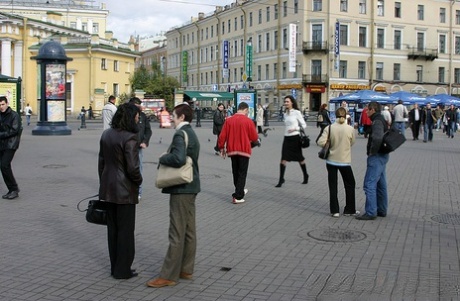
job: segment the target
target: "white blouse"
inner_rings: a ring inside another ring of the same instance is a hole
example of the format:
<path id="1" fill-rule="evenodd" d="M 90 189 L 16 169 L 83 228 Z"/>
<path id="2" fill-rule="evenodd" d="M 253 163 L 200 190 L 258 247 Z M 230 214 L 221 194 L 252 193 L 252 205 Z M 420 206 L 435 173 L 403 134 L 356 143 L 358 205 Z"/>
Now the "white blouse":
<path id="1" fill-rule="evenodd" d="M 299 135 L 300 126 L 301 126 L 305 129 L 307 127 L 306 123 L 303 118 L 301 112 L 298 110 L 292 109 L 288 112 L 284 113 L 285 131 L 284 135 L 287 136 L 292 136 Z M 291 132 L 288 131 L 291 130 L 295 130 Z"/>

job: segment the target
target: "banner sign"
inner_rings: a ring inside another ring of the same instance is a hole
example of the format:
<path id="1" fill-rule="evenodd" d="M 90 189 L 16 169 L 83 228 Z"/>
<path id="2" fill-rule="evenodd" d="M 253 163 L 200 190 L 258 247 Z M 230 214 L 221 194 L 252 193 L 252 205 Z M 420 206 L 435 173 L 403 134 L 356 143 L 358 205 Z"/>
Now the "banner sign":
<path id="1" fill-rule="evenodd" d="M 186 82 L 187 80 L 187 73 L 188 57 L 188 53 L 187 51 L 183 51 L 182 54 L 182 76 L 183 82 Z"/>
<path id="2" fill-rule="evenodd" d="M 252 43 L 247 43 L 246 48 L 246 73 L 248 78 L 251 78 L 252 74 Z"/>
<path id="3" fill-rule="evenodd" d="M 297 63 L 296 58 L 296 34 L 297 36 L 296 29 L 296 24 L 289 24 L 289 72 L 295 72 L 296 70 L 296 65 Z"/>

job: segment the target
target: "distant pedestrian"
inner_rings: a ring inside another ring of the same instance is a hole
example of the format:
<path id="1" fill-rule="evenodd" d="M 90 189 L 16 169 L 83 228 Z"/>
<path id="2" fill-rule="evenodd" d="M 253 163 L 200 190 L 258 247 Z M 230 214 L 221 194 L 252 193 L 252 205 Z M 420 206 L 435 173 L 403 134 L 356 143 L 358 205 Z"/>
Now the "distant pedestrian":
<path id="1" fill-rule="evenodd" d="M 382 111 L 382 115 L 387 123 L 388 126 L 391 126 L 392 124 L 392 117 L 388 106 L 384 106 L 384 110 Z M 364 110 L 363 113 L 364 115 Z"/>
<path id="2" fill-rule="evenodd" d="M 198 101 L 195 104 L 195 109 L 196 123 L 196 127 L 201 127 L 201 117 L 202 111 Z"/>
<path id="3" fill-rule="evenodd" d="M 422 112 L 419 107 L 417 103 L 415 103 L 413 109 L 409 111 L 409 122 L 412 132 L 413 136 L 413 140 L 419 140 L 418 136 L 419 136 L 421 121 L 421 116 Z"/>
<path id="4" fill-rule="evenodd" d="M 402 100 L 399 100 L 397 105 L 393 108 L 394 119 L 393 123 L 397 130 L 398 129 L 404 136 L 405 134 L 405 124 L 407 120 L 408 116 L 408 111 L 406 107 L 403 104 Z"/>
<path id="5" fill-rule="evenodd" d="M 219 147 L 218 146 L 218 142 L 219 136 L 222 130 L 225 120 L 224 111 L 224 107 L 223 103 L 219 103 L 215 112 L 214 111 L 213 120 L 213 134 L 216 135 L 216 144 L 214 148 L 215 152 L 216 155 L 220 155 Z"/>
<path id="6" fill-rule="evenodd" d="M 24 110 L 26 117 L 26 122 L 28 126 L 30 125 L 30 121 L 32 114 L 33 113 L 32 108 L 29 104 L 28 102 L 26 106 L 24 109 Z"/>
<path id="7" fill-rule="evenodd" d="M 94 118 L 93 114 L 93 110 L 91 105 L 89 105 L 89 107 L 87 111 L 88 113 L 88 119 L 90 120 Z"/>
<path id="8" fill-rule="evenodd" d="M 262 105 L 259 103 L 257 106 L 257 114 L 256 121 L 258 130 L 258 134 L 263 134 L 263 128 L 262 130 L 263 122 L 264 116 L 263 118 L 264 111 Z"/>
<path id="9" fill-rule="evenodd" d="M 363 110 L 360 117 L 360 123 L 363 127 L 364 134 L 364 138 L 367 138 L 371 128 L 372 122 L 370 118 L 369 118 L 367 114 L 368 106 L 366 105 Z"/>
<path id="10" fill-rule="evenodd" d="M 19 146 L 22 131 L 22 127 L 20 123 L 20 118 L 18 113 L 12 110 L 9 106 L 8 99 L 4 96 L 0 96 L 0 167 L 3 179 L 8 189 L 8 193 L 2 196 L 3 199 L 13 199 L 18 198 L 19 188 L 12 171 L 11 163 L 14 157 L 15 153 Z"/>
<path id="11" fill-rule="evenodd" d="M 264 111 L 264 126 L 268 127 L 269 125 L 269 116 L 270 112 L 268 106 L 269 105 L 267 105 L 263 107 Z"/>
<path id="12" fill-rule="evenodd" d="M 218 145 L 220 153 L 223 158 L 227 156 L 231 157 L 233 180 L 235 190 L 232 195 L 233 199 L 232 200 L 233 204 L 237 204 L 245 202 L 243 198 L 247 192 L 245 188 L 249 162 L 252 152 L 252 143 L 256 143 L 259 141 L 257 132 L 253 121 L 247 116 L 249 112 L 249 107 L 247 103 L 241 102 L 238 106 L 237 113 L 227 119 L 224 125 L 218 140 Z"/>
<path id="13" fill-rule="evenodd" d="M 284 176 L 287 162 L 295 161 L 300 163 L 299 164 L 303 174 L 303 180 L 302 184 L 307 184 L 309 179 L 305 159 L 303 156 L 300 141 L 300 127 L 305 128 L 307 126 L 298 107 L 296 100 L 291 96 L 289 95 L 284 98 L 284 105 L 285 109 L 284 118 L 285 127 L 280 166 L 279 183 L 274 187 L 281 187 L 285 181 Z"/>
<path id="14" fill-rule="evenodd" d="M 437 123 L 436 115 L 434 110 L 431 108 L 431 104 L 427 103 L 426 107 L 422 110 L 421 122 L 423 127 L 424 127 L 424 137 L 423 142 L 427 142 L 428 141 L 432 142 L 433 136 L 433 129 Z"/>
<path id="15" fill-rule="evenodd" d="M 105 130 L 111 127 L 112 118 L 117 110 L 117 108 L 115 105 L 116 100 L 115 96 L 111 95 L 112 96 L 109 96 L 107 104 L 103 107 L 102 112 L 103 126 L 103 130 Z"/>
<path id="16" fill-rule="evenodd" d="M 455 107 L 452 103 L 450 106 L 450 107 L 445 113 L 447 124 L 447 136 L 451 138 L 454 138 L 454 135 L 456 131 L 457 121 L 457 112 Z"/>
<path id="17" fill-rule="evenodd" d="M 318 137 L 317 135 L 316 142 L 322 134 L 325 127 L 331 124 L 331 119 L 330 121 L 329 113 L 327 109 L 327 104 L 325 103 L 323 104 L 322 104 L 318 112 L 317 121 L 317 127 L 320 127 L 320 131 Z"/>

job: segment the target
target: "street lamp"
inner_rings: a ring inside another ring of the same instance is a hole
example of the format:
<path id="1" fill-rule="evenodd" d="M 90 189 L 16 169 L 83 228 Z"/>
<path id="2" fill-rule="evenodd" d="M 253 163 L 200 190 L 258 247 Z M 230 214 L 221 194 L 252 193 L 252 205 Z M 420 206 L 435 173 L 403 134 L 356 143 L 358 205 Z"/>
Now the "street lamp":
<path id="1" fill-rule="evenodd" d="M 247 80 L 249 84 L 248 86 L 250 86 L 250 84 L 252 81 L 252 61 L 253 63 L 252 54 L 252 37 L 250 37 L 247 42 L 246 47 L 246 68 Z"/>

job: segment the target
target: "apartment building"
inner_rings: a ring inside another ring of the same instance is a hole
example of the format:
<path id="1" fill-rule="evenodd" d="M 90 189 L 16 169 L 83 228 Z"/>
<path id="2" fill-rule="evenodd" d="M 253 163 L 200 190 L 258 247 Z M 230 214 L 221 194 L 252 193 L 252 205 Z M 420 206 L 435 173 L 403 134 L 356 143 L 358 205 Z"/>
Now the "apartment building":
<path id="1" fill-rule="evenodd" d="M 373 89 L 389 93 L 402 90 L 425 94 L 446 93 L 460 95 L 460 2 L 451 0 L 422 0 L 406 1 L 372 0 L 285 0 L 271 0 L 263 2 L 249 0 L 236 2 L 223 7 L 218 7 L 210 14 L 201 13 L 185 25 L 172 29 L 166 33 L 168 52 L 167 58 L 168 74 L 177 78 L 185 89 L 205 91 L 210 91 L 216 88 L 220 91 L 241 87 L 249 84 L 258 90 L 259 101 L 263 104 L 274 104 L 273 108 L 279 107 L 285 95 L 295 93 L 302 109 L 317 110 L 321 104 L 336 96 L 362 89 Z M 248 43 L 252 46 L 252 83 L 244 82 L 246 51 Z M 294 41 L 296 50 L 294 56 L 289 55 L 290 44 Z M 295 23 L 295 35 L 288 29 Z M 228 53 L 228 59 L 223 60 L 223 53 Z"/>

